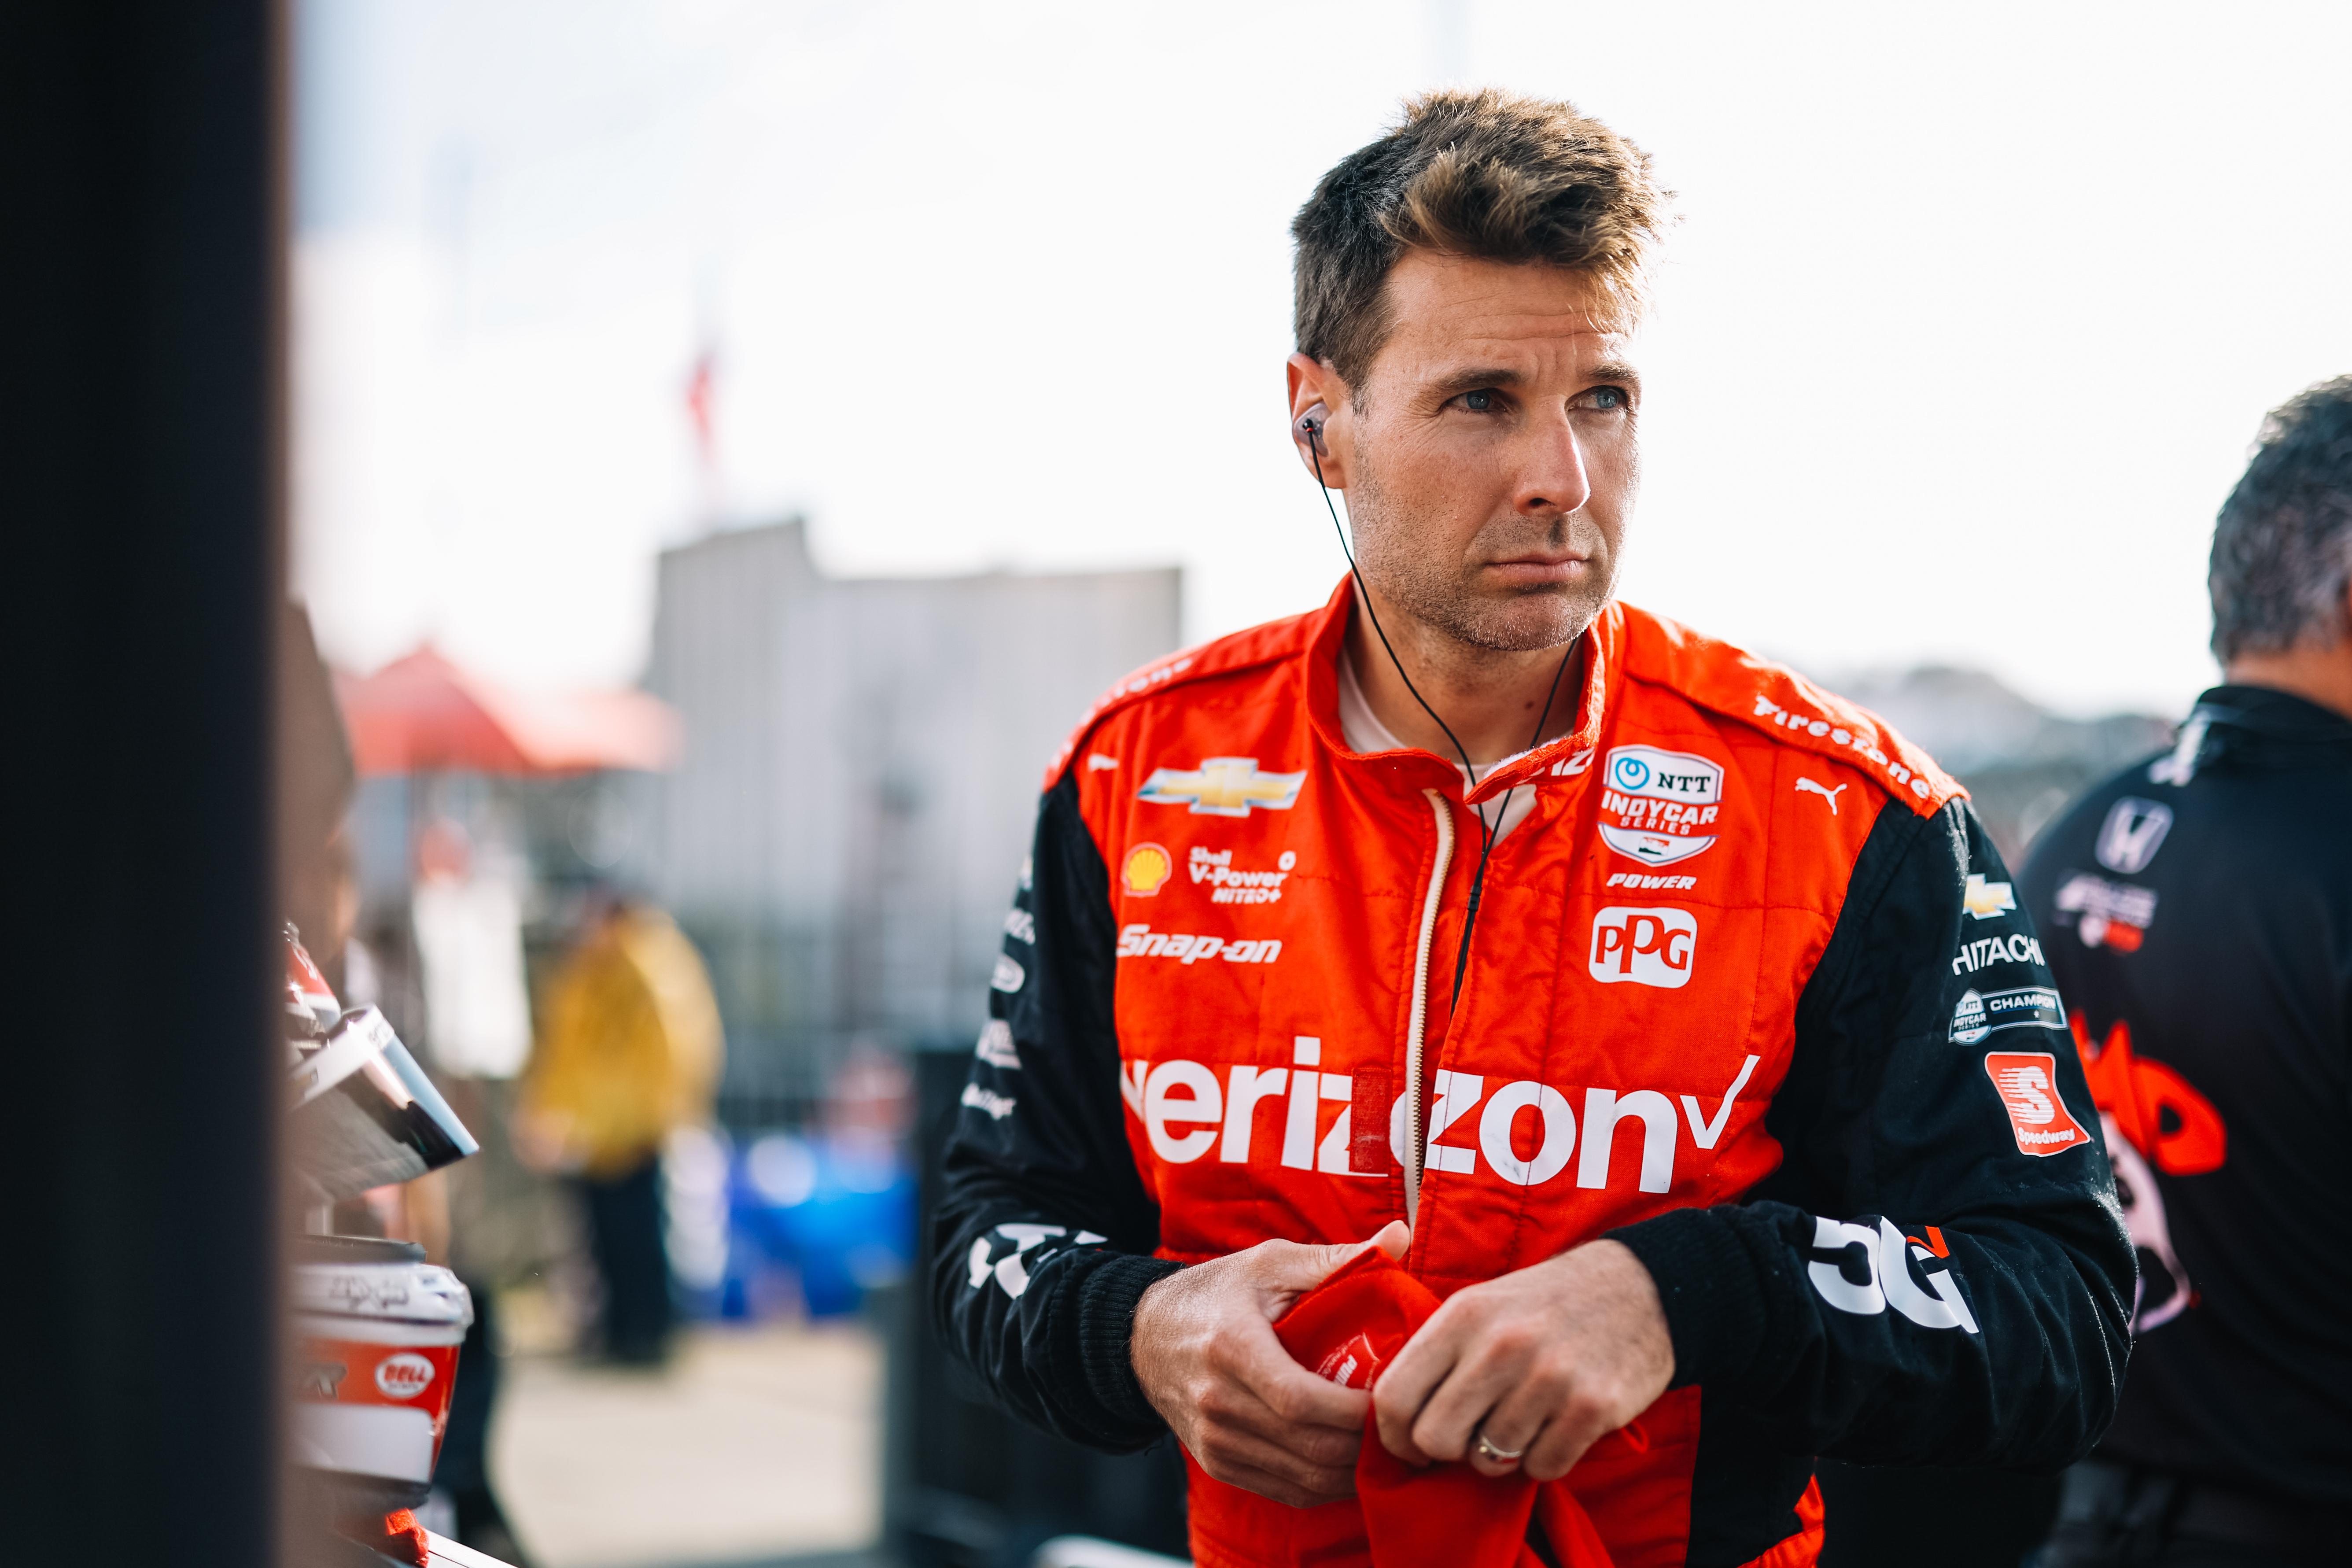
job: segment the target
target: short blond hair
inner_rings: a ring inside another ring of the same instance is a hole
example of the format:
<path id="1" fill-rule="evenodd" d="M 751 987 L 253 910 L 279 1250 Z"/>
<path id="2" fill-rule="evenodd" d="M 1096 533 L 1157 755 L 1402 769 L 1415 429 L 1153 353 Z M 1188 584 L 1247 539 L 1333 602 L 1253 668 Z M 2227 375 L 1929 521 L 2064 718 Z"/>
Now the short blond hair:
<path id="1" fill-rule="evenodd" d="M 1406 248 L 1506 262 L 1548 264 L 1588 276 L 1620 315 L 1636 320 L 1646 301 L 1650 265 L 1667 223 L 1671 195 L 1654 180 L 1649 158 L 1639 147 L 1570 104 L 1490 89 L 1444 89 L 1407 100 L 1401 122 L 1328 172 L 1294 220 L 1296 345 L 1358 388 L 1391 328 L 1384 284 Z"/>

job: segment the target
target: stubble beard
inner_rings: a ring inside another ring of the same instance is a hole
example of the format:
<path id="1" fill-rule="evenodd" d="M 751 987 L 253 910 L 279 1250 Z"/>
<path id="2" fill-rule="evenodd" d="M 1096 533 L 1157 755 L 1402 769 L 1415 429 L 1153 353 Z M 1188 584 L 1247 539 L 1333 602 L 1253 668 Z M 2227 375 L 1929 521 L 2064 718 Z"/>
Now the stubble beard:
<path id="1" fill-rule="evenodd" d="M 1430 532 L 1384 489 L 1360 456 L 1348 500 L 1360 572 L 1381 596 L 1428 627 L 1468 648 L 1507 655 L 1563 647 L 1582 635 L 1612 596 L 1615 562 L 1596 523 L 1579 511 L 1549 520 L 1512 519 L 1485 524 L 1480 538 L 1490 544 L 1523 547 L 1540 542 L 1549 549 L 1580 545 L 1588 556 L 1589 574 L 1574 583 L 1503 594 L 1478 591 L 1472 579 L 1475 570 L 1458 556 L 1443 560 L 1414 549 L 1412 542 Z"/>

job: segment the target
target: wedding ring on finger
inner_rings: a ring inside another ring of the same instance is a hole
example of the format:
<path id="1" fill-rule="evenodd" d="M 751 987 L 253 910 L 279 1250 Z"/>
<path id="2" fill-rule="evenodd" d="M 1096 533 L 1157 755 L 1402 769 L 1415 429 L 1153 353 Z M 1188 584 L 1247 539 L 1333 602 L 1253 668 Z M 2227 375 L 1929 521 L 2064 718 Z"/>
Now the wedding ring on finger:
<path id="1" fill-rule="evenodd" d="M 1527 1450 L 1505 1450 L 1494 1445 L 1481 1429 L 1475 1436 L 1474 1452 L 1478 1456 L 1495 1463 L 1507 1465 L 1515 1464 L 1523 1458 Z"/>

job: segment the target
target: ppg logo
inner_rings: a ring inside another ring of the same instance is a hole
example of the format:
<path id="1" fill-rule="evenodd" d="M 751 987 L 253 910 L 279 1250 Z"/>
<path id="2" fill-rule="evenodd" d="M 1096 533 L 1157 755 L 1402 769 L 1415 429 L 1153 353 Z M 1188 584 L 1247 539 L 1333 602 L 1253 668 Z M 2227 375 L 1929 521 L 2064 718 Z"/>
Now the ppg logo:
<path id="1" fill-rule="evenodd" d="M 1614 758 L 1610 774 L 1616 787 L 1630 793 L 1643 790 L 1650 783 L 1651 770 L 1640 757 L 1621 752 Z"/>
<path id="2" fill-rule="evenodd" d="M 1610 907 L 1599 910 L 1594 919 L 1589 963 L 1591 977 L 1601 984 L 1628 983 L 1666 988 L 1679 988 L 1689 983 L 1694 966 L 1697 923 L 1692 912 L 1675 908 Z"/>

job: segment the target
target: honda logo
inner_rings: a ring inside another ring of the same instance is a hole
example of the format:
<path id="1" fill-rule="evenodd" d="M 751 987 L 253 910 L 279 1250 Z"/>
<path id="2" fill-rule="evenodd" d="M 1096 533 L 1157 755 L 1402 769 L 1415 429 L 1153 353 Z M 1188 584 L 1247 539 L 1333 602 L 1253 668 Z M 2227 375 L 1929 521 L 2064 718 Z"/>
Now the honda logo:
<path id="1" fill-rule="evenodd" d="M 2127 876 L 2143 872 L 2160 847 L 2173 822 L 2172 809 L 2162 804 L 2127 796 L 2116 800 L 2104 820 L 2095 841 L 2095 853 L 2099 862 L 2109 869 Z"/>

